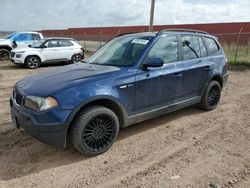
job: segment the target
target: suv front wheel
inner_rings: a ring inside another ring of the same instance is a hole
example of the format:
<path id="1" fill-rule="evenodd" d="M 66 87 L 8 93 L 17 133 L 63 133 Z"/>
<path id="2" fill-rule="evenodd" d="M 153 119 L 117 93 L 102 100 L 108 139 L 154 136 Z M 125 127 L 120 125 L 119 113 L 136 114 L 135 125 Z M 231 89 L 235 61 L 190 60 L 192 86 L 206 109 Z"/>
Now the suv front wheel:
<path id="1" fill-rule="evenodd" d="M 34 56 L 30 56 L 26 58 L 25 64 L 28 68 L 33 69 L 38 68 L 40 64 L 40 59 L 38 57 Z"/>
<path id="2" fill-rule="evenodd" d="M 83 154 L 90 156 L 94 156 L 103 153 L 109 149 L 112 145 L 116 139 L 119 131 L 119 122 L 117 117 L 115 113 L 111 110 L 105 107 L 101 106 L 92 106 L 85 109 L 78 114 L 73 122 L 71 126 L 70 134 L 71 142 L 76 150 L 77 150 Z"/>
<path id="3" fill-rule="evenodd" d="M 216 108 L 220 100 L 221 92 L 221 88 L 220 84 L 216 81 L 211 81 L 208 85 L 204 93 L 200 103 L 199 106 L 203 109 L 208 111 L 212 110 Z"/>
<path id="4" fill-rule="evenodd" d="M 10 52 L 8 50 L 4 49 L 0 49 L 0 60 L 7 61 L 5 60 L 9 60 L 10 56 Z"/>

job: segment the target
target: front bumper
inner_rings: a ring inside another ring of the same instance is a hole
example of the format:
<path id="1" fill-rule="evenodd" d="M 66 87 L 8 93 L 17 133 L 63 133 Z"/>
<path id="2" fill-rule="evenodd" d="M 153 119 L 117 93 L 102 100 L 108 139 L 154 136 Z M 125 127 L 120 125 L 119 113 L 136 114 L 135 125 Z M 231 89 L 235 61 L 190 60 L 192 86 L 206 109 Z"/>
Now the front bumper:
<path id="1" fill-rule="evenodd" d="M 23 110 L 18 108 L 13 102 L 11 98 L 10 101 L 11 115 L 13 122 L 17 129 L 18 128 L 22 127 L 25 131 L 31 134 L 32 136 L 45 143 L 56 147 L 59 148 L 65 148 L 66 146 L 66 139 L 67 135 L 68 125 L 66 121 L 62 123 L 63 122 L 57 123 L 42 123 L 38 122 L 36 117 L 34 117 L 34 114 L 28 113 Z"/>
<path id="2" fill-rule="evenodd" d="M 16 64 L 24 64 L 21 60 L 17 60 L 12 58 L 10 59 L 11 61 L 12 62 Z"/>

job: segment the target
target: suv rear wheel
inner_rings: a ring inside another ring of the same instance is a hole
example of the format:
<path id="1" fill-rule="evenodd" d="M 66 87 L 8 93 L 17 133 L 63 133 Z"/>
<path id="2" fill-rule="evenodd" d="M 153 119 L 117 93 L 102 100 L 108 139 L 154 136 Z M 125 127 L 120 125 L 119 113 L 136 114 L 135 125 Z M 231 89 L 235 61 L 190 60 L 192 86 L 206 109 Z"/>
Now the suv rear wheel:
<path id="1" fill-rule="evenodd" d="M 103 153 L 109 149 L 112 145 L 116 139 L 119 131 L 119 122 L 117 117 L 115 113 L 111 110 L 105 107 L 99 106 L 92 106 L 85 109 L 78 114 L 76 118 L 73 122 L 71 126 L 70 135 L 71 141 L 76 150 L 77 150 L 83 154 L 90 156 L 94 156 Z"/>
<path id="2" fill-rule="evenodd" d="M 27 57 L 27 58 L 25 62 L 25 64 L 28 68 L 33 69 L 38 68 L 40 64 L 41 63 L 39 58 L 35 56 L 31 56 Z"/>
<path id="3" fill-rule="evenodd" d="M 76 63 L 81 61 L 83 58 L 81 54 L 74 54 L 71 59 L 72 63 Z"/>
<path id="4" fill-rule="evenodd" d="M 221 92 L 221 88 L 220 84 L 216 81 L 211 81 L 208 85 L 204 93 L 201 101 L 199 105 L 202 109 L 209 111 L 212 110 L 216 108 L 220 100 Z"/>

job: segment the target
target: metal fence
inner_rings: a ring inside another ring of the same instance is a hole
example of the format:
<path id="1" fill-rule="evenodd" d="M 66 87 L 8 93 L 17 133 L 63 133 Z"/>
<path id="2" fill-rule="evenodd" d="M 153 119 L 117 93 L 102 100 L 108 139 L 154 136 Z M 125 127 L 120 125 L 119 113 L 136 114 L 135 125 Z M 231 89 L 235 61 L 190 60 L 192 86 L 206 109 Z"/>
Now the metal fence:
<path id="1" fill-rule="evenodd" d="M 243 33 L 240 32 L 236 33 L 225 33 L 211 34 L 217 37 L 219 41 L 223 46 L 228 58 L 229 63 L 235 63 L 248 62 L 250 65 L 250 32 L 245 32 Z M 106 42 L 116 36 L 120 34 L 119 32 L 115 34 L 110 35 L 106 34 L 102 34 L 102 32 L 98 33 L 100 34 L 95 35 L 91 35 L 83 33 L 84 34 L 75 34 L 73 33 L 69 35 L 65 36 L 66 35 L 61 35 L 61 36 L 73 38 L 79 42 L 84 48 L 85 49 L 89 51 L 94 51 L 101 46 Z"/>
<path id="2" fill-rule="evenodd" d="M 229 62 L 234 63 L 249 63 L 250 65 L 250 53 L 249 49 L 250 45 L 250 32 L 247 32 L 243 33 L 239 32 L 237 33 L 228 33 L 218 34 L 214 34 L 218 39 L 223 46 L 228 58 Z"/>
<path id="3" fill-rule="evenodd" d="M 250 64 L 250 32 L 240 32 L 244 29 L 240 28 L 242 29 L 239 32 L 235 33 L 223 33 L 211 34 L 217 37 L 220 42 L 223 46 L 227 55 L 228 59 L 231 63 L 244 62 L 249 62 Z M 117 33 L 107 34 L 103 32 L 105 31 L 101 31 L 97 34 L 77 33 L 63 34 L 65 33 L 50 33 L 49 35 L 45 35 L 45 37 L 50 37 L 54 36 L 61 37 L 68 37 L 73 38 L 79 42 L 84 48 L 85 49 L 89 51 L 94 51 L 105 43 L 109 40 L 118 35 L 121 34 L 119 30 Z M 0 37 L 5 35 L 0 33 Z"/>

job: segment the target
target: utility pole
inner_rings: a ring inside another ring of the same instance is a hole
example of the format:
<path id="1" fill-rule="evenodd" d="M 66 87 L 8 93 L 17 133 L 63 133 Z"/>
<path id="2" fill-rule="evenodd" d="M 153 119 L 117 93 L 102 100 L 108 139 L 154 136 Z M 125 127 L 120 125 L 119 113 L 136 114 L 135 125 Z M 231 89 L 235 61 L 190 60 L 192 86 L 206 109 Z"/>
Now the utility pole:
<path id="1" fill-rule="evenodd" d="M 151 6 L 150 17 L 149 32 L 152 32 L 153 31 L 153 27 L 154 15 L 155 1 L 156 0 L 151 0 Z"/>

